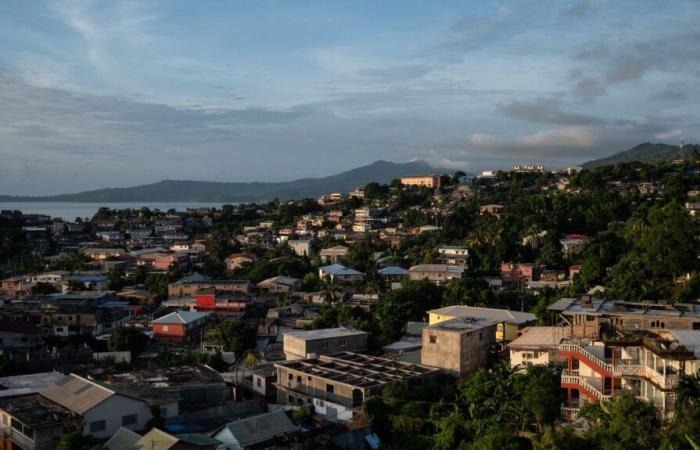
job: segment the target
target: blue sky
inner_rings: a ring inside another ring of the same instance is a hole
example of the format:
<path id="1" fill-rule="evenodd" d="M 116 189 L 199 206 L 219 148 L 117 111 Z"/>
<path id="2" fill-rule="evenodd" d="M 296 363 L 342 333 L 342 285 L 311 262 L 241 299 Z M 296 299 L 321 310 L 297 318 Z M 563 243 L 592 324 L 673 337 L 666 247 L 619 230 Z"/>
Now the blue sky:
<path id="1" fill-rule="evenodd" d="M 558 168 L 601 156 L 647 141 L 677 143 L 682 133 L 688 142 L 700 139 L 700 31 L 700 1 L 593 0 L 549 1 L 262 1 L 45 1 L 3 0 L 0 9 L 0 194 L 49 194 L 154 182 L 168 178 L 224 181 L 281 180 L 327 175 L 382 159 L 404 161 L 422 158 L 437 166 L 475 171 L 532 162 Z"/>

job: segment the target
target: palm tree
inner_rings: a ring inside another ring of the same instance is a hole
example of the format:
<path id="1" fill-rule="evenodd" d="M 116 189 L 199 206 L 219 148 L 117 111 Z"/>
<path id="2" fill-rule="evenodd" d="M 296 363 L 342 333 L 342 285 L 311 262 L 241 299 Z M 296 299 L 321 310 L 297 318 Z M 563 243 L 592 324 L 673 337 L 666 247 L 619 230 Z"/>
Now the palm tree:
<path id="1" fill-rule="evenodd" d="M 700 374 L 696 374 L 694 375 L 681 375 L 676 391 L 676 395 L 675 406 L 677 410 L 694 407 L 700 398 Z"/>
<path id="2" fill-rule="evenodd" d="M 338 298 L 337 291 L 337 285 L 334 279 L 329 275 L 325 275 L 321 281 L 321 290 L 323 294 L 323 298 L 325 303 L 332 304 L 336 302 Z"/>

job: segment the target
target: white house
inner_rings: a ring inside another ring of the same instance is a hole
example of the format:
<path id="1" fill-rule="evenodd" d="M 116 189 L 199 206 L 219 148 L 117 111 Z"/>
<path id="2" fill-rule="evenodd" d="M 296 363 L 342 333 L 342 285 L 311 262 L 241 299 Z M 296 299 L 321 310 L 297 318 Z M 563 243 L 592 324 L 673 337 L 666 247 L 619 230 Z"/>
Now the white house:
<path id="1" fill-rule="evenodd" d="M 110 437 L 121 427 L 137 430 L 145 428 L 147 423 L 152 417 L 151 408 L 155 406 L 159 407 L 161 411 L 161 417 L 167 418 L 177 416 L 179 411 L 177 398 L 166 397 L 158 401 L 151 401 L 144 398 L 143 392 L 127 393 L 124 389 L 98 383 L 71 373 L 40 392 L 40 395 L 83 417 L 83 434 L 103 438 Z"/>

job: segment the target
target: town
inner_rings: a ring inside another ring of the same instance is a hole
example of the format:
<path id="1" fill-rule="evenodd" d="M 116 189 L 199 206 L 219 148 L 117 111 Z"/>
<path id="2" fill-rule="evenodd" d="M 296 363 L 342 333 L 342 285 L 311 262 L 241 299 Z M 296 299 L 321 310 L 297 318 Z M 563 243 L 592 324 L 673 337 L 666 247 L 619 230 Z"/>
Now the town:
<path id="1" fill-rule="evenodd" d="M 690 159 L 657 164 L 630 163 L 553 171 L 529 164 L 478 174 L 418 174 L 313 198 L 166 211 L 101 208 L 92 218 L 60 218 L 5 209 L 0 214 L 0 266 L 4 271 L 0 288 L 0 449 L 89 449 L 404 448 L 511 448 L 699 448 L 700 436 L 700 274 L 697 216 L 700 209 L 700 163 L 694 154 Z"/>

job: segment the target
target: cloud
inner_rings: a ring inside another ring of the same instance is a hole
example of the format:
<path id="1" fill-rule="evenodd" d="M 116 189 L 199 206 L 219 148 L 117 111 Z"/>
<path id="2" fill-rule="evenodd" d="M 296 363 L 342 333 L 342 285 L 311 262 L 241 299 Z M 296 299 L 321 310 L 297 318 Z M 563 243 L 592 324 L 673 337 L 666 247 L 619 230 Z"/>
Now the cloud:
<path id="1" fill-rule="evenodd" d="M 577 81 L 574 87 L 574 95 L 578 98 L 585 102 L 591 102 L 602 96 L 606 95 L 607 91 L 603 83 L 597 79 L 592 77 L 584 77 Z"/>
<path id="2" fill-rule="evenodd" d="M 563 10 L 558 14 L 561 19 L 580 19 L 591 15 L 594 11 L 605 3 L 605 0 L 579 0 Z"/>
<path id="3" fill-rule="evenodd" d="M 669 141 L 667 140 L 677 140 L 681 138 L 684 134 L 682 130 L 678 129 L 667 131 L 665 132 L 654 134 L 657 139 Z"/>
<path id="4" fill-rule="evenodd" d="M 668 86 L 662 90 L 654 94 L 649 99 L 653 101 L 664 102 L 676 102 L 688 99 L 688 94 L 683 87 L 677 84 L 673 84 Z"/>
<path id="5" fill-rule="evenodd" d="M 538 123 L 558 125 L 603 125 L 608 121 L 590 115 L 573 113 L 562 110 L 558 100 L 551 98 L 538 98 L 527 101 L 515 101 L 498 107 L 499 111 L 508 117 L 513 119 Z"/>

